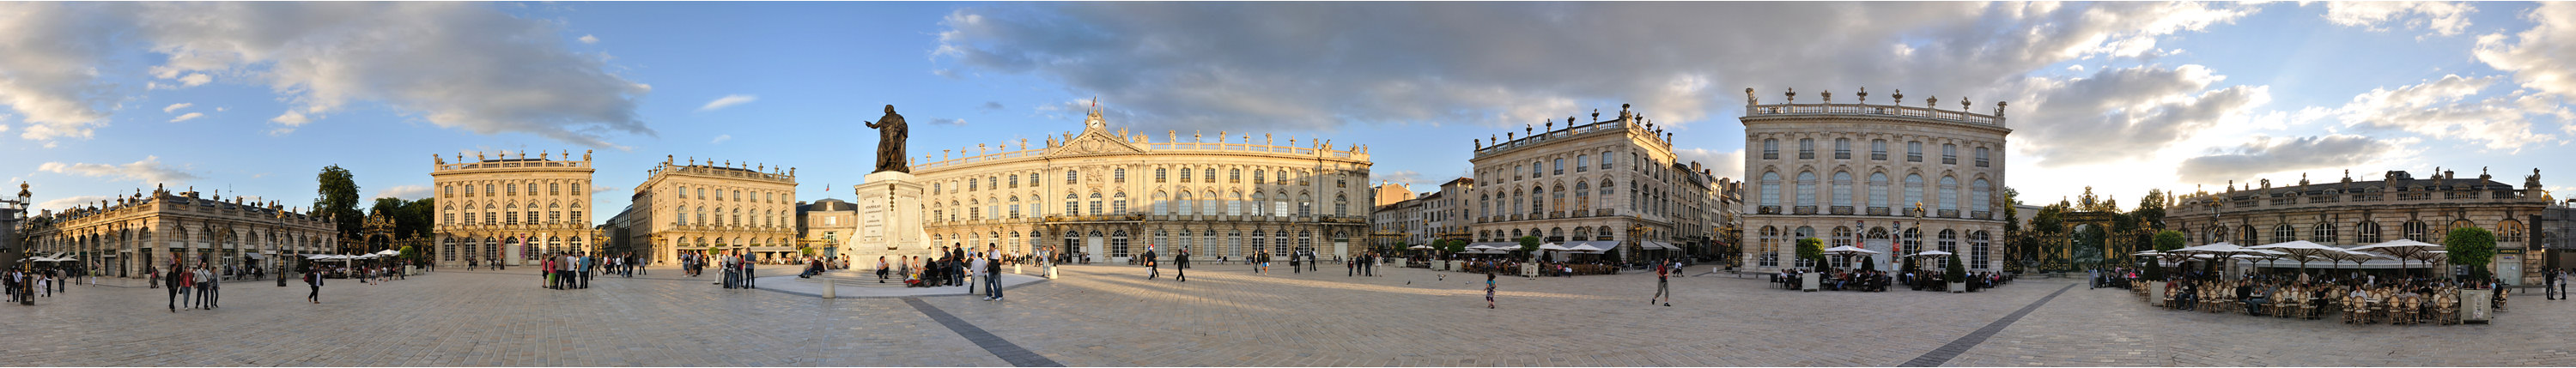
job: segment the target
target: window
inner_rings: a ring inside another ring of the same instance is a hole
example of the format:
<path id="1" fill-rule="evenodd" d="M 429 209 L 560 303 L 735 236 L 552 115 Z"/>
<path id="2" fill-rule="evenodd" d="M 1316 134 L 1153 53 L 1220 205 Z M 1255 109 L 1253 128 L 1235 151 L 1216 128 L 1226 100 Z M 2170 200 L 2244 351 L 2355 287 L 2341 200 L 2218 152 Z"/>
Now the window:
<path id="1" fill-rule="evenodd" d="M 1853 201 L 1857 194 L 1854 190 L 1853 176 L 1848 172 L 1837 171 L 1832 178 L 1832 195 L 1836 198 L 1832 203 L 1836 206 L 1845 207 L 1854 206 Z"/>
<path id="2" fill-rule="evenodd" d="M 1128 213 L 1127 208 L 1127 195 L 1122 192 L 1118 192 L 1113 197 L 1111 210 L 1110 214 L 1124 214 Z"/>
<path id="3" fill-rule="evenodd" d="M 560 188 L 561 184 L 557 183 L 548 183 L 549 195 L 560 195 Z"/>
<path id="4" fill-rule="evenodd" d="M 966 186 L 966 191 L 976 191 L 980 189 L 980 185 L 978 181 L 972 180 L 971 179 L 965 180 Z"/>
<path id="5" fill-rule="evenodd" d="M 1580 155 L 1580 154 L 1575 157 L 1575 161 L 1576 173 L 1585 172 L 1589 170 L 1589 166 L 1583 164 L 1588 161 L 1586 155 Z"/>
<path id="6" fill-rule="evenodd" d="M 1905 191 L 1905 203 L 1899 203 L 1900 206 L 1908 206 L 1907 208 L 1914 208 L 1910 206 L 1924 205 L 1924 194 L 1926 183 L 1923 177 L 1918 174 L 1908 174 L 1904 181 Z"/>
<path id="7" fill-rule="evenodd" d="M 1103 206 L 1102 194 L 1094 192 L 1089 195 L 1089 212 L 1096 215 L 1105 214 Z"/>
<path id="8" fill-rule="evenodd" d="M 2428 240 L 2434 240 L 2426 237 L 2430 227 L 2422 221 L 2409 221 L 2402 225 L 2402 229 L 2403 239 L 2423 241 Z"/>
<path id="9" fill-rule="evenodd" d="M 1255 169 L 1252 176 L 1254 184 L 1260 184 L 1266 182 L 1266 171 Z"/>
<path id="10" fill-rule="evenodd" d="M 1530 163 L 1530 172 L 1532 178 L 1537 178 L 1544 177 L 1546 172 L 1541 162 L 1534 161 Z"/>
<path id="11" fill-rule="evenodd" d="M 1797 196 L 1796 203 L 1802 207 L 1812 208 L 1817 202 L 1817 196 L 1816 187 L 1818 177 L 1812 172 L 1801 171 L 1797 177 Z"/>
<path id="12" fill-rule="evenodd" d="M 1910 162 L 1923 162 L 1923 154 L 1922 143 L 1918 141 L 1911 141 L 1907 143 L 1908 152 L 1907 161 Z"/>
<path id="13" fill-rule="evenodd" d="M 1242 174 L 1242 169 L 1229 169 L 1228 182 L 1231 183 L 1241 183 Z"/>
<path id="14" fill-rule="evenodd" d="M 2382 242 L 2382 237 L 2379 226 L 2375 222 L 2369 221 L 2363 221 L 2356 224 L 2357 237 L 2357 244 L 2374 244 Z"/>
<path id="15" fill-rule="evenodd" d="M 1064 207 L 1067 215 L 1080 215 L 1079 196 L 1075 194 L 1069 193 L 1066 196 L 1066 204 Z"/>
<path id="16" fill-rule="evenodd" d="M 1990 233 L 1983 231 L 1976 231 L 1969 234 L 1969 240 L 1971 247 L 1969 265 L 1964 265 L 1970 268 L 1976 268 L 1980 269 L 1985 268 L 1989 263 L 1991 251 L 1991 242 Z"/>
<path id="17" fill-rule="evenodd" d="M 1000 184 L 997 177 L 987 176 L 984 187 L 990 189 L 1001 189 Z"/>
<path id="18" fill-rule="evenodd" d="M 1217 178 L 1216 169 L 1208 168 L 1203 171 L 1204 174 L 1202 178 L 1203 182 L 1210 183 L 1215 183 Z"/>
<path id="19" fill-rule="evenodd" d="M 1949 210 L 1955 215 L 1957 211 L 1961 209 L 1960 203 L 1961 201 L 1957 195 L 1959 188 L 1959 184 L 1955 177 L 1948 176 L 1944 176 L 1940 179 L 1939 196 L 1936 200 L 1940 203 L 1940 207 Z"/>
<path id="20" fill-rule="evenodd" d="M 1974 167 L 1990 167 L 1989 149 L 1985 147 L 1976 147 L 1974 150 Z"/>
<path id="21" fill-rule="evenodd" d="M 1846 138 L 1837 138 L 1834 143 L 1834 159 L 1851 159 L 1851 151 L 1850 140 Z"/>
<path id="22" fill-rule="evenodd" d="M 1775 172 L 1765 172 L 1762 177 L 1761 188 L 1762 195 L 1761 200 L 1761 205 L 1775 207 L 1781 205 L 1780 197 L 1781 183 L 1781 177 Z"/>
<path id="23" fill-rule="evenodd" d="M 1757 251 L 1758 265 L 1762 267 L 1778 267 L 1780 234 L 1776 227 L 1765 226 L 1760 230 Z"/>
<path id="24" fill-rule="evenodd" d="M 1979 212 L 1991 212 L 1990 205 L 1997 200 L 1992 195 L 1990 182 L 1982 178 L 1973 180 L 1971 187 L 1971 198 L 1968 199 L 1971 211 Z M 1990 219 L 1993 215 L 1989 213 L 1988 218 L 1980 218 L 1983 219 Z"/>
<path id="25" fill-rule="evenodd" d="M 483 187 L 483 196 L 491 196 L 496 195 L 495 188 L 494 184 L 484 184 Z"/>
<path id="26" fill-rule="evenodd" d="M 1179 176 L 1178 180 L 1182 183 L 1186 183 L 1191 182 L 1192 170 L 1188 169 L 1180 169 L 1179 172 Z"/>
<path id="27" fill-rule="evenodd" d="M 2309 241 L 2322 244 L 2336 244 L 2339 237 L 2339 233 L 2337 228 L 2334 224 L 2328 223 L 2320 223 L 2312 225 L 2311 234 Z"/>
<path id="28" fill-rule="evenodd" d="M 1020 177 L 1015 174 L 1010 175 L 1005 175 L 1007 178 L 1007 182 L 1010 188 L 1016 188 L 1020 187 Z"/>
<path id="29" fill-rule="evenodd" d="M 1609 151 L 1605 151 L 1600 154 L 1599 159 L 1600 160 L 1599 165 L 1601 169 L 1608 169 L 1612 168 L 1612 162 L 1614 161 L 1614 157 Z"/>
<path id="30" fill-rule="evenodd" d="M 1113 183 L 1124 183 L 1125 175 L 1125 170 L 1122 168 L 1113 169 Z"/>
<path id="31" fill-rule="evenodd" d="M 1162 183 L 1166 182 L 1167 169 L 1157 168 L 1155 171 L 1155 175 L 1154 182 L 1158 183 Z"/>
<path id="32" fill-rule="evenodd" d="M 2526 231 L 2520 222 L 2508 219 L 2499 223 L 2497 228 L 2496 235 L 2499 242 L 2508 243 L 2520 243 L 2524 242 L 2527 236 Z"/>
<path id="33" fill-rule="evenodd" d="M 442 197 L 455 197 L 455 189 L 453 185 L 443 186 L 443 192 Z"/>
<path id="34" fill-rule="evenodd" d="M 1957 164 L 1956 146 L 1953 144 L 1942 144 L 1942 164 Z"/>
<path id="35" fill-rule="evenodd" d="M 1762 146 L 1762 159 L 1779 159 L 1778 150 L 1778 141 L 1775 139 L 1764 139 Z"/>
<path id="36" fill-rule="evenodd" d="M 1123 230 L 1116 230 L 1110 237 L 1110 257 L 1129 257 L 1128 234 Z"/>
<path id="37" fill-rule="evenodd" d="M 1798 141 L 1799 159 L 1815 159 L 1815 149 L 1813 139 L 1801 139 Z"/>
<path id="38" fill-rule="evenodd" d="M 1887 145 L 1885 140 L 1873 140 L 1871 143 L 1871 147 L 1872 151 L 1870 156 L 1872 160 L 1887 160 Z"/>
<path id="39" fill-rule="evenodd" d="M 933 194 L 942 194 L 943 192 L 944 183 L 933 183 Z"/>
<path id="40" fill-rule="evenodd" d="M 513 183 L 504 185 L 505 194 L 507 195 L 516 196 L 518 191 L 518 184 Z"/>
<path id="41" fill-rule="evenodd" d="M 1558 158 L 1551 161 L 1552 174 L 1559 175 L 1564 175 L 1564 159 Z"/>
<path id="42" fill-rule="evenodd" d="M 1065 172 L 1065 184 L 1077 184 L 1079 175 L 1078 170 L 1068 169 Z"/>
<path id="43" fill-rule="evenodd" d="M 2271 239 L 2272 243 L 2286 242 L 2291 241 L 2296 239 L 2296 233 L 2293 226 L 2288 224 L 2275 225 Z"/>

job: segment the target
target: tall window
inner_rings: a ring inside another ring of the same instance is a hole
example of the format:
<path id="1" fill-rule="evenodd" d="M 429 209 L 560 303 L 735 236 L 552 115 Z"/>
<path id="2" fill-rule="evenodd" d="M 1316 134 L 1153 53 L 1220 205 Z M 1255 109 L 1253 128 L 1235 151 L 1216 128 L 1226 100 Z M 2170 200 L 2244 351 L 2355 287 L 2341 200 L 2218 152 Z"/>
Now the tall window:
<path id="1" fill-rule="evenodd" d="M 1552 174 L 1559 175 L 1564 175 L 1564 159 L 1560 158 L 1555 158 L 1551 163 Z"/>
<path id="2" fill-rule="evenodd" d="M 1129 257 L 1128 234 L 1123 230 L 1117 230 L 1110 235 L 1110 257 Z"/>
<path id="3" fill-rule="evenodd" d="M 1918 174 L 1908 174 L 1904 183 L 1906 195 L 1904 203 L 1897 204 L 1903 207 L 1910 208 L 1918 204 L 1930 205 L 1924 202 L 1924 194 L 1926 183 L 1923 177 Z"/>
<path id="4" fill-rule="evenodd" d="M 1259 170 L 1257 169 L 1252 172 L 1253 173 L 1252 177 L 1255 184 L 1261 184 L 1267 182 L 1265 170 Z"/>
<path id="5" fill-rule="evenodd" d="M 1155 176 L 1154 181 L 1157 183 L 1162 183 L 1166 182 L 1167 169 L 1161 168 L 1157 168 L 1155 171 Z"/>
<path id="6" fill-rule="evenodd" d="M 1762 155 L 1763 159 L 1779 159 L 1779 154 L 1778 141 L 1775 139 L 1764 139 L 1762 146 Z"/>
<path id="7" fill-rule="evenodd" d="M 2366 220 L 2356 224 L 2357 237 L 2357 244 L 2374 244 L 2382 242 L 2382 235 L 2379 227 L 2376 222 Z"/>
<path id="8" fill-rule="evenodd" d="M 1909 141 L 1907 144 L 1908 151 L 1907 162 L 1923 162 L 1923 152 L 1922 143 L 1918 141 Z"/>
<path id="9" fill-rule="evenodd" d="M 1977 167 L 1989 167 L 1990 163 L 1989 154 L 1989 149 L 1986 147 L 1976 147 L 1974 150 L 1974 165 Z"/>
<path id="10" fill-rule="evenodd" d="M 1869 192 L 1869 206 L 1875 208 L 1886 208 L 1890 207 L 1889 200 L 1889 187 L 1891 183 L 1890 179 L 1884 172 L 1875 172 L 1870 174 L 1867 191 Z"/>
<path id="11" fill-rule="evenodd" d="M 1069 192 L 1066 196 L 1064 208 L 1067 213 L 1065 214 L 1077 216 L 1081 214 L 1080 210 L 1080 197 L 1077 195 Z"/>
<path id="12" fill-rule="evenodd" d="M 2508 219 L 2499 223 L 2497 227 L 2496 236 L 2499 242 L 2508 243 L 2524 243 L 2527 236 L 2526 230 L 2520 222 Z"/>
<path id="13" fill-rule="evenodd" d="M 1847 138 L 1837 138 L 1834 142 L 1834 154 L 1833 158 L 1838 159 L 1851 159 L 1851 141 Z"/>
<path id="14" fill-rule="evenodd" d="M 1228 183 L 1240 183 L 1242 170 L 1240 169 L 1229 169 L 1228 176 Z"/>
<path id="15" fill-rule="evenodd" d="M 1831 247 L 1839 247 L 1852 246 L 1855 241 L 1853 228 L 1838 226 L 1832 231 L 1831 238 Z M 1857 266 L 1852 264 L 1851 257 L 1833 257 L 1835 262 L 1836 268 L 1853 268 Z"/>
<path id="16" fill-rule="evenodd" d="M 1812 172 L 1803 171 L 1798 174 L 1797 180 L 1797 198 L 1796 202 L 1799 206 L 1806 207 L 1811 207 L 1816 205 L 1817 201 L 1817 176 Z"/>
<path id="17" fill-rule="evenodd" d="M 1603 169 L 1609 169 L 1613 167 L 1614 156 L 1612 155 L 1610 151 L 1603 151 L 1599 156 L 1599 166 Z"/>
<path id="18" fill-rule="evenodd" d="M 1118 192 L 1113 197 L 1110 214 L 1124 214 L 1128 213 L 1127 208 L 1127 195 L 1122 192 Z"/>
<path id="19" fill-rule="evenodd" d="M 1854 178 L 1849 172 L 1837 171 L 1832 178 L 1832 195 L 1834 198 L 1833 205 L 1837 206 L 1846 207 L 1853 206 L 1857 194 L 1854 190 Z"/>
<path id="20" fill-rule="evenodd" d="M 1975 179 L 1971 185 L 1971 198 L 1967 199 L 1972 211 L 1983 212 L 1989 212 L 1991 203 L 1997 201 L 1992 195 L 1990 182 L 1984 179 Z"/>
<path id="21" fill-rule="evenodd" d="M 1125 175 L 1125 170 L 1122 168 L 1118 168 L 1113 170 L 1113 183 L 1124 183 Z"/>
<path id="22" fill-rule="evenodd" d="M 1871 143 L 1871 160 L 1886 160 L 1888 152 L 1886 140 L 1873 140 Z"/>
<path id="23" fill-rule="evenodd" d="M 1109 214 L 1104 211 L 1104 203 L 1102 195 L 1098 192 L 1094 192 L 1089 195 L 1089 212 L 1096 215 L 1105 214 Z"/>
<path id="24" fill-rule="evenodd" d="M 1813 139 L 1805 139 L 1803 138 L 1798 141 L 1798 155 L 1799 159 L 1815 159 L 1815 149 Z"/>
<path id="25" fill-rule="evenodd" d="M 1943 176 L 1940 180 L 1940 197 L 1937 199 L 1940 203 L 1939 208 L 1947 209 L 1954 213 L 1961 209 L 1960 203 L 1961 201 L 1957 195 L 1959 188 L 1958 182 L 1954 177 L 1948 176 Z"/>
<path id="26" fill-rule="evenodd" d="M 1585 164 L 1588 160 L 1586 155 L 1578 154 L 1575 158 L 1575 162 L 1576 172 L 1586 172 L 1591 167 Z"/>
<path id="27" fill-rule="evenodd" d="M 2339 230 L 2334 224 L 2328 223 L 2318 223 L 2312 226 L 2311 235 L 2309 241 L 2322 244 L 2336 244 L 2339 236 Z"/>
<path id="28" fill-rule="evenodd" d="M 2409 221 L 2402 225 L 2402 232 L 2404 239 L 2422 241 L 2437 241 L 2440 239 L 2432 239 L 2428 237 L 2429 226 L 2421 221 Z"/>
<path id="29" fill-rule="evenodd" d="M 1078 170 L 1068 169 L 1065 172 L 1065 184 L 1076 184 L 1078 181 L 1079 174 Z"/>
<path id="30" fill-rule="evenodd" d="M 1970 264 L 1965 266 L 1972 268 L 1985 268 L 1989 264 L 1991 251 L 1991 242 L 1990 233 L 1983 231 L 1976 231 L 1969 234 L 1970 249 Z"/>
<path id="31" fill-rule="evenodd" d="M 2275 225 L 2271 239 L 2271 243 L 2275 243 L 2286 242 L 2296 240 L 2296 233 L 2292 225 L 2286 224 Z"/>
<path id="32" fill-rule="evenodd" d="M 1781 177 L 1775 172 L 1765 172 L 1762 178 L 1761 186 L 1762 198 L 1762 205 L 1767 206 L 1778 206 L 1782 203 L 1780 199 L 1781 181 Z"/>
<path id="33" fill-rule="evenodd" d="M 560 183 L 549 183 L 548 186 L 549 190 L 548 195 L 560 195 Z"/>
<path id="34" fill-rule="evenodd" d="M 1778 267 L 1780 235 L 1778 228 L 1766 226 L 1760 230 L 1756 255 L 1759 267 Z"/>
<path id="35" fill-rule="evenodd" d="M 1942 149 L 1942 164 L 1957 164 L 1956 146 L 1953 144 L 1943 144 Z"/>

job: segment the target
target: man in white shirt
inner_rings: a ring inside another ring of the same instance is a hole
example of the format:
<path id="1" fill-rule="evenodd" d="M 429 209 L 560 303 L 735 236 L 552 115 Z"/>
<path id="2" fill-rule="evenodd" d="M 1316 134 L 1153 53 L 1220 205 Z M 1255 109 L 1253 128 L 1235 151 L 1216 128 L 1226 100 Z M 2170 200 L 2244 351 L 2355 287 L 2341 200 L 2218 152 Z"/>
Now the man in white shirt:
<path id="1" fill-rule="evenodd" d="M 988 258 L 983 256 L 977 256 L 972 259 L 968 272 L 973 275 L 974 280 L 987 280 L 994 276 L 984 272 L 987 266 Z M 971 293 L 975 286 L 971 281 L 968 285 Z M 991 300 L 989 287 L 985 300 Z"/>

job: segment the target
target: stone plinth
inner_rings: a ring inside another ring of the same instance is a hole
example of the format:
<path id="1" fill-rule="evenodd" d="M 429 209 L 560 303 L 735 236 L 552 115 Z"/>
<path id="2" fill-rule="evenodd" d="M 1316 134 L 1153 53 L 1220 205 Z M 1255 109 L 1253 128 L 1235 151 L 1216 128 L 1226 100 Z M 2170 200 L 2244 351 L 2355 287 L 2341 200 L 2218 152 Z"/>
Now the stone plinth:
<path id="1" fill-rule="evenodd" d="M 858 226 L 842 252 L 851 257 L 852 265 L 867 264 L 872 266 L 878 257 L 886 257 L 890 264 L 900 264 L 899 258 L 903 256 L 934 256 L 923 227 L 923 186 L 913 180 L 913 174 L 888 171 L 865 175 L 865 183 L 854 186 Z"/>

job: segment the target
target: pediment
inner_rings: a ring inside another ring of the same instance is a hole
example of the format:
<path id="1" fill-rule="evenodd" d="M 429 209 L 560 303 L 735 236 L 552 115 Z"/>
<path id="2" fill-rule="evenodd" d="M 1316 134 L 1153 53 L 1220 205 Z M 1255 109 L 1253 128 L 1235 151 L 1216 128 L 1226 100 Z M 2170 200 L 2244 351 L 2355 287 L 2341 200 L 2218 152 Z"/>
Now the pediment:
<path id="1" fill-rule="evenodd" d="M 1106 154 L 1122 154 L 1143 153 L 1144 150 L 1124 140 L 1094 129 L 1085 131 L 1055 149 L 1051 149 L 1047 154 L 1052 157 Z"/>

